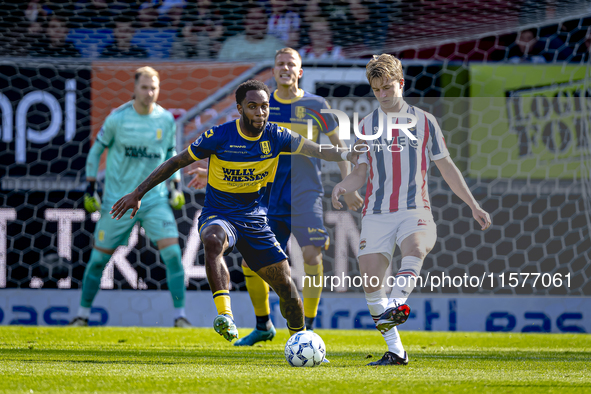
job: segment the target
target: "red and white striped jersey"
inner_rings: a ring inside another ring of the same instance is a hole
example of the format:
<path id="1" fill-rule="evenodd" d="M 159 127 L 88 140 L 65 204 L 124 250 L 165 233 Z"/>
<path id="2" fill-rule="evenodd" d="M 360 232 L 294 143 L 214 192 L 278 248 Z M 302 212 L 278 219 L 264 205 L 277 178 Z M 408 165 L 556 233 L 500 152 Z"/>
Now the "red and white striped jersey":
<path id="1" fill-rule="evenodd" d="M 379 116 L 383 116 L 384 129 L 379 139 L 364 142 L 369 146 L 369 151 L 359 157 L 359 162 L 368 164 L 369 174 L 363 214 L 377 214 L 415 209 L 431 209 L 428 191 L 428 170 L 431 161 L 442 159 L 449 155 L 441 129 L 433 115 L 416 107 L 404 103 L 403 108 L 398 112 L 411 114 L 417 117 L 417 125 L 409 130 L 418 140 L 412 141 L 401 129 L 392 129 L 392 140 L 387 140 L 386 115 L 379 107 L 361 121 L 359 125 L 360 132 L 365 135 L 372 135 L 378 131 L 379 123 Z M 410 118 L 400 117 L 395 122 L 410 122 Z"/>

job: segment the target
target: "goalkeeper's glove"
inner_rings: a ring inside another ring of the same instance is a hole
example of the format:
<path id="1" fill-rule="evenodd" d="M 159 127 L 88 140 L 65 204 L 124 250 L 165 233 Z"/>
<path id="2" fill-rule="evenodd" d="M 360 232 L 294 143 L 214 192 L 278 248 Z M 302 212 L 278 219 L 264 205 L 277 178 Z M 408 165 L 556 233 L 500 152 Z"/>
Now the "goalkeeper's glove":
<path id="1" fill-rule="evenodd" d="M 101 210 L 101 200 L 99 194 L 97 189 L 96 191 L 96 182 L 92 181 L 88 181 L 88 186 L 85 192 L 84 197 L 84 207 L 87 212 L 92 213 Z"/>
<path id="2" fill-rule="evenodd" d="M 176 210 L 180 210 L 185 204 L 185 197 L 183 192 L 178 190 L 175 186 L 178 183 L 174 182 L 170 182 L 169 187 L 169 202 L 172 208 Z"/>

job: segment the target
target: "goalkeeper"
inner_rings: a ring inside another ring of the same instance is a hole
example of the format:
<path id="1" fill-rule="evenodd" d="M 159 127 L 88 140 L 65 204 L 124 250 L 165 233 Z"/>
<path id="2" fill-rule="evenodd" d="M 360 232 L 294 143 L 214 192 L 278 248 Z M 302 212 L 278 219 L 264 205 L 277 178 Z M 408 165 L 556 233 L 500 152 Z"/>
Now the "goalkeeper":
<path id="1" fill-rule="evenodd" d="M 176 155 L 176 127 L 172 114 L 156 103 L 159 92 L 159 73 L 150 66 L 136 69 L 133 100 L 121 106 L 107 117 L 89 153 L 86 165 L 86 173 L 89 186 L 84 197 L 84 205 L 87 212 L 101 211 L 101 218 L 97 224 L 94 236 L 94 245 L 83 278 L 81 299 L 78 314 L 69 325 L 86 327 L 93 301 L 99 289 L 103 270 L 117 247 L 126 243 L 133 227 L 138 221 L 150 239 L 157 244 L 161 258 L 166 267 L 167 283 L 173 299 L 175 319 L 174 327 L 191 327 L 185 315 L 185 291 L 184 276 L 176 222 L 171 208 L 180 209 L 185 203 L 184 194 L 178 189 L 180 184 L 180 173 L 176 172 L 171 178 L 168 189 L 165 183 L 158 185 L 144 196 L 142 210 L 132 219 L 125 217 L 118 221 L 111 220 L 108 210 L 118 199 L 134 190 L 141 181 L 166 160 Z M 105 184 L 102 204 L 95 185 L 100 157 L 104 149 L 108 148 Z"/>

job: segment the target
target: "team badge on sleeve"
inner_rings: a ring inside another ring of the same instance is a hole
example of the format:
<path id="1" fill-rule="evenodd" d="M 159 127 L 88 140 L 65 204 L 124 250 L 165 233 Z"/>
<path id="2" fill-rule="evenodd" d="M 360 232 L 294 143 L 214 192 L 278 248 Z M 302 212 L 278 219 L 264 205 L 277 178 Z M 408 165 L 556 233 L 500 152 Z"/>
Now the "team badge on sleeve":
<path id="1" fill-rule="evenodd" d="M 202 135 L 195 141 L 194 145 L 195 143 L 195 146 L 199 146 L 201 143 L 203 139 L 203 135 Z"/>

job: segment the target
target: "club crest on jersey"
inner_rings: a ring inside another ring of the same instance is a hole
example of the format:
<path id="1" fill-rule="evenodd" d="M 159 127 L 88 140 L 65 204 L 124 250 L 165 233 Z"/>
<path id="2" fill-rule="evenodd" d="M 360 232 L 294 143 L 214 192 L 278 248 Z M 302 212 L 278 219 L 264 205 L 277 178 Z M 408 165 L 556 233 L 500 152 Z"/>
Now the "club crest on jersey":
<path id="1" fill-rule="evenodd" d="M 366 241 L 367 240 L 363 239 L 360 241 L 359 248 L 361 250 L 365 249 L 366 245 Z"/>
<path id="2" fill-rule="evenodd" d="M 296 106 L 295 110 L 296 114 L 296 117 L 300 119 L 304 118 L 306 114 L 306 108 L 301 106 Z"/>
<path id="3" fill-rule="evenodd" d="M 261 144 L 260 145 L 262 153 L 265 154 L 265 155 L 270 153 L 271 152 L 271 148 L 270 143 L 269 141 L 263 141 L 259 143 Z"/>
<path id="4" fill-rule="evenodd" d="M 156 138 L 157 140 L 161 140 L 162 138 L 162 129 L 158 128 L 156 131 Z"/>

